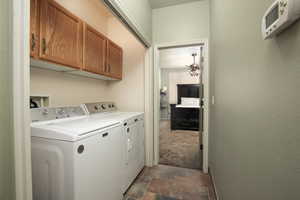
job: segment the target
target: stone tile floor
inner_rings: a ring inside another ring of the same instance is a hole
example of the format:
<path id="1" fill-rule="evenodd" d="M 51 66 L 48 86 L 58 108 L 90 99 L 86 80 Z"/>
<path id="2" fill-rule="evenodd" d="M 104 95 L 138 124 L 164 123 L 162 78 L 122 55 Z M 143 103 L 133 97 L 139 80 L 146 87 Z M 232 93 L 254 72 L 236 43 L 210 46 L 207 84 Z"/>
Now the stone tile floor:
<path id="1" fill-rule="evenodd" d="M 151 168 L 145 168 L 141 173 L 134 183 L 130 188 L 125 195 L 124 200 L 215 200 L 212 184 L 211 180 L 209 175 L 203 174 L 201 171 L 197 170 L 175 167 L 163 165 L 159 165 Z"/>
<path id="2" fill-rule="evenodd" d="M 160 154 L 159 164 L 168 165 L 186 168 L 195 169 L 201 169 L 202 158 L 200 149 L 201 135 L 198 131 L 181 131 L 179 130 L 175 131 L 171 131 L 170 124 L 170 120 L 160 120 L 160 134 L 159 138 L 160 140 L 159 144 Z"/>

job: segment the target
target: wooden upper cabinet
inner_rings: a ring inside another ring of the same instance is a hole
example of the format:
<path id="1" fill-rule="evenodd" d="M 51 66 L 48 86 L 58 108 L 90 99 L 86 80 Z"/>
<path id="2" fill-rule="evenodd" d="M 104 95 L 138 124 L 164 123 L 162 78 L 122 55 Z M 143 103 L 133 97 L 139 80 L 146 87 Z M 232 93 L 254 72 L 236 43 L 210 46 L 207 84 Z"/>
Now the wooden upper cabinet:
<path id="1" fill-rule="evenodd" d="M 94 73 L 105 75 L 106 71 L 106 52 L 107 38 L 103 35 L 90 26 L 86 24 L 84 26 L 83 53 L 83 70 Z"/>
<path id="2" fill-rule="evenodd" d="M 109 40 L 108 39 L 107 46 L 107 75 L 113 78 L 120 79 L 121 81 L 122 77 L 123 53 L 123 49 L 113 42 Z"/>
<path id="3" fill-rule="evenodd" d="M 38 57 L 39 51 L 39 14 L 40 4 L 40 0 L 30 0 L 30 56 L 35 58 Z"/>
<path id="4" fill-rule="evenodd" d="M 31 5 L 30 10 L 30 56 L 34 58 L 51 62 L 97 74 L 103 75 L 115 79 L 122 79 L 122 75 L 123 53 L 122 48 L 107 38 L 92 27 L 87 24 L 84 24 L 83 21 L 61 6 L 53 0 L 30 0 Z"/>
<path id="5" fill-rule="evenodd" d="M 58 4 L 52 0 L 39 0 L 41 4 L 40 17 L 40 52 L 39 54 L 41 59 L 76 68 L 81 68 L 82 64 L 82 56 L 83 52 L 82 47 L 83 42 L 82 40 L 83 34 L 82 32 L 83 28 L 83 24 L 81 20 Z"/>

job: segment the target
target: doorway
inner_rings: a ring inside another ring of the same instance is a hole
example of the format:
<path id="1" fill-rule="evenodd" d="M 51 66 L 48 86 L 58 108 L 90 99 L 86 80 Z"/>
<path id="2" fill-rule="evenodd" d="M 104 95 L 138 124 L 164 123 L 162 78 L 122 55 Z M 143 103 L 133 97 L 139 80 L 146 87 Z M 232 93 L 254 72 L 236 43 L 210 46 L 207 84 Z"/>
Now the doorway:
<path id="1" fill-rule="evenodd" d="M 208 90 L 209 86 L 208 81 L 208 67 L 207 40 L 196 43 L 177 44 L 156 46 L 154 49 L 154 135 L 154 143 L 155 163 L 193 169 L 200 169 L 207 173 L 208 129 L 208 105 L 209 99 Z"/>

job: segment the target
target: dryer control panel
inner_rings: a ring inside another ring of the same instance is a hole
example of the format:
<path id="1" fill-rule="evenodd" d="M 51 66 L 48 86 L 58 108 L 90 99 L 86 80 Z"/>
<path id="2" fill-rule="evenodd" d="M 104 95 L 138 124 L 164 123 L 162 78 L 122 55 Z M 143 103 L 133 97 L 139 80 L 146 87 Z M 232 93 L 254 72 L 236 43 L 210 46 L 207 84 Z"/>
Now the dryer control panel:
<path id="1" fill-rule="evenodd" d="M 110 112 L 118 110 L 115 104 L 116 103 L 110 102 L 97 102 L 95 103 L 87 103 L 82 105 L 83 109 L 85 110 L 86 114 L 93 114 L 97 113 Z"/>

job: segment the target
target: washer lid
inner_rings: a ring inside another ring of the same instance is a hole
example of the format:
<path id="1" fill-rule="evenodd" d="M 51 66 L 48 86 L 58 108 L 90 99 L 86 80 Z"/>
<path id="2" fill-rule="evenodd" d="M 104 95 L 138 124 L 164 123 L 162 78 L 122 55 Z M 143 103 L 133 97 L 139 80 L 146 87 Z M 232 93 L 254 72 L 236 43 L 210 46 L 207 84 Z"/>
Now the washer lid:
<path id="1" fill-rule="evenodd" d="M 44 138 L 62 140 L 71 141 L 75 141 L 80 139 L 84 137 L 88 137 L 93 135 L 98 132 L 106 129 L 120 124 L 120 122 L 115 120 L 107 119 L 98 119 L 85 118 L 81 119 L 71 120 L 65 121 L 61 121 L 57 122 L 53 121 L 49 123 L 41 125 L 33 125 L 31 128 L 31 135 L 35 137 L 40 137 Z"/>

